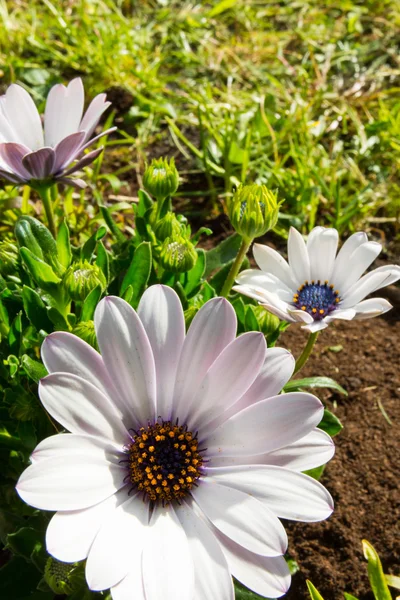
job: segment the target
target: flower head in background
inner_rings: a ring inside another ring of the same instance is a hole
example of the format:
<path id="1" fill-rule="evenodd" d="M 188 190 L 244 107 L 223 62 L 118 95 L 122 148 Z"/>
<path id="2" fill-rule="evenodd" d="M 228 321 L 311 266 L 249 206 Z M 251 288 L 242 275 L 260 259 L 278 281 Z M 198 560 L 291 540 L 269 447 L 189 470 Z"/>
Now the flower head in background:
<path id="1" fill-rule="evenodd" d="M 380 298 L 364 299 L 367 295 L 393 283 L 400 279 L 400 267 L 394 265 L 382 266 L 362 276 L 364 272 L 380 253 L 382 248 L 379 243 L 368 241 L 367 235 L 363 232 L 355 233 L 345 242 L 337 255 L 338 233 L 336 229 L 316 227 L 310 233 L 306 244 L 298 231 L 292 227 L 289 232 L 288 247 L 288 263 L 279 253 L 267 246 L 255 244 L 253 248 L 254 257 L 260 269 L 249 269 L 240 273 L 236 280 L 239 285 L 233 287 L 236 291 L 255 299 L 268 310 L 287 322 L 303 322 L 303 328 L 311 332 L 316 332 L 325 328 L 335 319 L 364 319 L 380 315 L 388 311 L 392 306 L 387 300 Z"/>
<path id="2" fill-rule="evenodd" d="M 32 463 L 21 476 L 16 489 L 26 502 L 40 509 L 55 511 L 47 530 L 46 539 L 48 552 L 63 563 L 86 559 L 86 579 L 91 590 L 111 589 L 113 600 L 187 600 L 191 598 L 235 600 L 231 575 L 263 597 L 281 597 L 290 586 L 290 574 L 283 556 L 287 546 L 287 537 L 279 518 L 314 522 L 328 517 L 332 510 L 332 498 L 321 484 L 301 472 L 329 461 L 335 449 L 329 436 L 317 428 L 324 407 L 315 396 L 303 392 L 277 395 L 293 373 L 294 359 L 288 351 L 278 348 L 267 349 L 262 333 L 248 332 L 236 338 L 237 321 L 233 307 L 223 298 L 213 298 L 198 311 L 185 335 L 184 315 L 177 295 L 172 289 L 158 285 L 149 288 L 142 297 L 137 313 L 122 299 L 110 296 L 101 301 L 94 316 L 100 354 L 74 335 L 60 331 L 45 338 L 41 353 L 49 375 L 40 382 L 40 398 L 47 411 L 68 431 L 43 440 L 33 452 Z"/>
<path id="3" fill-rule="evenodd" d="M 52 87 L 47 98 L 43 123 L 31 96 L 19 85 L 13 84 L 7 89 L 6 94 L 0 97 L 0 176 L 10 182 L 18 184 L 33 184 L 45 181 L 58 181 L 83 188 L 85 184 L 81 179 L 70 179 L 70 175 L 94 161 L 101 152 L 102 148 L 97 149 L 83 156 L 84 150 L 100 137 L 110 133 L 114 128 L 105 131 L 94 138 L 90 139 L 103 113 L 110 104 L 106 99 L 105 94 L 99 94 L 92 101 L 84 115 L 84 88 L 80 78 L 76 78 L 66 87 L 60 83 Z"/>

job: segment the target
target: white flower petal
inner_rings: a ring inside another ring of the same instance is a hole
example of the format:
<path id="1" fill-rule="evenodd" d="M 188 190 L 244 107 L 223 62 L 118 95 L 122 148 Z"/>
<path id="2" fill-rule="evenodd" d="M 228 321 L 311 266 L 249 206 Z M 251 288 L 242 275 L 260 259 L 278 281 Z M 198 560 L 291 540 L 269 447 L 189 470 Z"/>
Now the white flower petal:
<path id="1" fill-rule="evenodd" d="M 148 336 L 152 349 L 155 362 L 157 385 L 157 414 L 165 420 L 171 419 L 171 415 L 176 372 L 185 336 L 185 325 L 182 307 L 179 298 L 174 290 L 165 286 L 153 285 L 143 295 L 138 308 L 138 313 Z"/>
<path id="2" fill-rule="evenodd" d="M 369 294 L 389 285 L 390 285 L 400 279 L 400 266 L 388 265 L 386 266 L 380 267 L 365 275 L 352 286 L 347 292 L 340 305 L 341 308 L 352 308 L 362 300 Z"/>
<path id="3" fill-rule="evenodd" d="M 345 297 L 347 291 L 352 285 L 356 283 L 364 272 L 376 258 L 380 253 L 382 248 L 381 244 L 372 241 L 368 241 L 356 248 L 349 258 L 346 268 L 342 270 L 341 277 L 338 277 L 336 281 L 332 279 L 332 282 L 338 290 L 341 298 Z"/>
<path id="4" fill-rule="evenodd" d="M 49 459 L 55 456 L 88 455 L 109 461 L 118 464 L 121 459 L 121 454 L 123 451 L 123 446 L 112 443 L 107 440 L 98 437 L 64 433 L 60 433 L 46 438 L 39 443 L 34 450 L 31 457 L 32 462 Z"/>
<path id="5" fill-rule="evenodd" d="M 354 318 L 357 320 L 362 320 L 380 315 L 385 313 L 390 310 L 392 306 L 386 299 L 380 298 L 372 298 L 358 303 L 354 308 L 356 314 Z"/>
<path id="6" fill-rule="evenodd" d="M 187 600 L 192 598 L 194 593 L 194 567 L 189 545 L 186 535 L 172 507 L 164 508 L 156 506 L 151 517 L 147 542 L 144 547 L 142 563 L 144 584 L 146 600 Z"/>
<path id="7" fill-rule="evenodd" d="M 141 496 L 137 495 L 128 499 L 111 513 L 105 519 L 90 549 L 86 565 L 86 579 L 90 590 L 101 591 L 115 585 L 128 575 L 132 565 L 141 565 L 142 552 L 149 532 L 148 526 L 149 518 L 149 503 L 144 503 Z"/>
<path id="8" fill-rule="evenodd" d="M 46 533 L 46 546 L 48 553 L 60 561 L 70 563 L 84 560 L 88 555 L 90 548 L 97 533 L 110 512 L 114 510 L 117 504 L 120 494 L 117 493 L 110 496 L 98 504 L 82 510 L 76 511 L 67 511 L 57 512 L 50 521 Z"/>
<path id="9" fill-rule="evenodd" d="M 368 238 L 365 232 L 358 232 L 353 234 L 345 241 L 336 257 L 331 277 L 331 280 L 335 286 L 341 289 L 343 280 L 347 275 L 350 262 L 350 257 L 357 248 L 366 242 L 368 242 Z"/>
<path id="10" fill-rule="evenodd" d="M 264 334 L 257 332 L 248 332 L 233 340 L 221 353 L 207 372 L 196 393 L 189 409 L 188 429 L 196 427 L 200 432 L 207 429 L 207 425 L 237 401 L 248 389 L 253 383 L 264 363 L 266 351 L 266 344 Z"/>
<path id="11" fill-rule="evenodd" d="M 75 78 L 66 87 L 61 84 L 56 84 L 50 91 L 46 103 L 44 120 L 45 126 L 45 144 L 54 147 L 63 139 L 68 136 L 79 131 L 79 127 L 83 112 L 84 98 L 84 90 L 81 78 Z"/>
<path id="12" fill-rule="evenodd" d="M 39 395 L 42 403 L 51 416 L 72 433 L 104 437 L 120 444 L 124 444 L 130 438 L 122 422 L 120 413 L 110 400 L 97 388 L 89 382 L 75 375 L 67 373 L 53 373 L 40 381 L 39 388 Z"/>
<path id="13" fill-rule="evenodd" d="M 207 456 L 248 456 L 267 453 L 291 444 L 307 434 L 319 423 L 323 415 L 323 406 L 319 399 L 309 393 L 293 392 L 266 399 L 248 407 L 230 418 L 204 440 L 204 444 L 208 449 Z"/>
<path id="14" fill-rule="evenodd" d="M 234 591 L 232 579 L 227 562 L 217 539 L 210 529 L 201 518 L 196 515 L 187 504 L 183 504 L 176 513 L 182 525 L 187 537 L 194 565 L 196 565 L 195 574 L 195 591 L 194 600 L 234 600 Z"/>
<path id="15" fill-rule="evenodd" d="M 241 465 L 228 467 L 206 468 L 206 475 L 219 484 L 231 487 L 253 496 L 260 501 L 266 504 L 271 511 L 279 518 L 308 522 L 320 521 L 329 517 L 333 510 L 333 500 L 328 491 L 316 480 L 306 475 L 282 467 L 265 465 Z"/>
<path id="16" fill-rule="evenodd" d="M 188 408 L 201 382 L 208 370 L 227 345 L 235 339 L 237 324 L 235 312 L 231 304 L 223 298 L 216 298 L 208 301 L 195 316 L 190 326 L 183 346 L 177 371 L 174 398 L 173 417 L 185 422 L 188 416 Z"/>
<path id="17" fill-rule="evenodd" d="M 211 464 L 213 466 L 224 466 L 261 464 L 281 466 L 300 472 L 315 468 L 327 463 L 334 455 L 335 451 L 335 447 L 331 438 L 322 430 L 315 428 L 315 429 L 295 442 L 272 452 L 253 456 L 226 457 L 220 456 L 213 457 Z"/>
<path id="18" fill-rule="evenodd" d="M 330 280 L 334 265 L 338 242 L 338 233 L 336 229 L 326 229 L 322 227 L 315 227 L 308 237 L 307 244 L 307 249 L 309 256 L 311 269 L 310 274 L 311 280 L 320 281 Z"/>
<path id="19" fill-rule="evenodd" d="M 210 478 L 205 477 L 194 491 L 192 489 L 192 495 L 202 511 L 218 530 L 248 550 L 266 556 L 277 556 L 285 553 L 287 546 L 287 537 L 284 527 L 268 507 L 250 495 L 233 488 L 218 484 Z"/>
<path id="20" fill-rule="evenodd" d="M 310 281 L 311 278 L 310 273 L 310 260 L 308 254 L 306 245 L 302 236 L 294 227 L 291 227 L 289 232 L 288 243 L 288 255 L 289 263 L 296 285 L 295 290 L 306 281 Z"/>
<path id="21" fill-rule="evenodd" d="M 293 315 L 289 311 L 292 307 L 292 305 L 285 303 L 279 301 L 276 297 L 274 298 L 270 297 L 267 301 L 262 301 L 261 304 L 264 308 L 282 320 L 289 322 L 296 322 L 297 320 Z"/>
<path id="22" fill-rule="evenodd" d="M 118 491 L 124 485 L 123 480 L 127 471 L 120 466 L 99 458 L 85 454 L 77 455 L 68 456 L 62 455 L 45 460 L 36 461 L 22 473 L 16 487 L 18 493 L 23 500 L 32 506 L 40 509 L 53 511 L 62 510 L 70 511 L 84 509 L 99 503 Z"/>
<path id="23" fill-rule="evenodd" d="M 142 323 L 136 313 L 128 303 L 120 298 L 108 296 L 99 303 L 96 309 L 94 319 L 98 342 L 105 365 L 114 384 L 132 419 L 131 428 L 156 418 L 156 377 L 154 359 L 150 343 Z"/>
<path id="24" fill-rule="evenodd" d="M 297 322 L 303 322 L 307 324 L 313 323 L 314 321 L 313 317 L 306 311 L 305 310 L 303 311 L 299 309 L 294 309 L 290 307 L 288 307 L 288 311 L 291 316 L 295 318 Z"/>
<path id="25" fill-rule="evenodd" d="M 26 90 L 16 84 L 11 84 L 7 90 L 5 96 L 5 101 L 2 105 L 3 112 L 6 118 L 11 125 L 13 130 L 19 139 L 10 140 L 18 142 L 26 146 L 32 151 L 36 150 L 44 146 L 43 131 L 40 117 L 34 102 Z"/>
<path id="26" fill-rule="evenodd" d="M 79 127 L 80 130 L 84 130 L 86 134 L 85 140 L 87 141 L 91 136 L 99 121 L 101 116 L 106 109 L 112 104 L 106 101 L 106 94 L 99 94 L 93 99 L 85 113 Z"/>
<path id="27" fill-rule="evenodd" d="M 311 333 L 315 333 L 324 329 L 328 327 L 329 322 L 328 322 L 327 318 L 321 320 L 317 320 L 302 326 L 301 329 L 303 329 Z"/>
<path id="28" fill-rule="evenodd" d="M 266 557 L 250 552 L 241 546 L 237 544 L 221 533 L 217 533 L 220 542 L 224 553 L 228 562 L 232 575 L 245 586 L 256 593 L 264 597 L 273 598 L 278 598 L 284 595 L 288 591 L 291 582 L 291 578 L 288 566 L 284 558 L 280 556 L 274 557 Z"/>
<path id="29" fill-rule="evenodd" d="M 116 585 L 110 589 L 113 600 L 146 600 L 142 577 L 142 563 L 133 562 L 127 576 Z"/>
<path id="30" fill-rule="evenodd" d="M 278 295 L 280 299 L 286 302 L 291 302 L 294 294 L 293 290 L 289 288 L 279 279 L 274 275 L 270 273 L 267 274 L 262 271 L 255 269 L 247 269 L 238 274 L 236 282 L 242 286 L 248 286 L 254 290 L 260 290 L 261 295 L 263 291 Z"/>
<path id="31" fill-rule="evenodd" d="M 325 316 L 324 322 L 327 324 L 331 323 L 332 321 L 336 319 L 343 320 L 351 320 L 355 317 L 356 313 L 356 312 L 353 308 L 341 309 L 340 308 L 330 313 L 326 318 Z"/>
<path id="32" fill-rule="evenodd" d="M 279 279 L 290 289 L 296 289 L 296 283 L 293 278 L 290 267 L 283 257 L 277 252 L 268 246 L 259 244 L 253 244 L 253 255 L 256 262 L 260 269 L 265 273 L 270 273 L 274 275 Z"/>

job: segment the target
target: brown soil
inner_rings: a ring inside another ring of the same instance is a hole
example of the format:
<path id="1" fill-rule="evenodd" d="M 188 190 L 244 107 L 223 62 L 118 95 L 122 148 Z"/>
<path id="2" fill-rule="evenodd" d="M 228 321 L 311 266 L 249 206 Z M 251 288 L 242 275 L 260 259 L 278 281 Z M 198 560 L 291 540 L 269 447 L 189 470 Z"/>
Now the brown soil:
<path id="1" fill-rule="evenodd" d="M 399 519 L 400 499 L 399 483 L 400 451 L 398 428 L 400 420 L 400 381 L 399 376 L 400 354 L 400 316 L 392 310 L 386 318 L 377 318 L 366 321 L 337 322 L 321 333 L 314 354 L 300 376 L 324 375 L 334 378 L 348 391 L 348 398 L 327 390 L 317 390 L 317 394 L 343 423 L 344 429 L 336 438 L 336 455 L 326 468 L 321 481 L 330 491 L 335 501 L 335 511 L 329 520 L 321 523 L 288 523 L 289 553 L 298 563 L 301 571 L 294 576 L 291 589 L 284 600 L 309 600 L 305 579 L 310 579 L 326 600 L 342 600 L 344 590 L 362 600 L 373 600 L 374 596 L 370 590 L 365 560 L 362 553 L 361 539 L 368 539 L 379 553 L 385 573 L 400 574 L 400 523 Z M 306 340 L 306 334 L 294 325 L 280 339 L 282 345 L 290 349 L 297 357 Z M 392 424 L 388 423 L 381 406 Z"/>

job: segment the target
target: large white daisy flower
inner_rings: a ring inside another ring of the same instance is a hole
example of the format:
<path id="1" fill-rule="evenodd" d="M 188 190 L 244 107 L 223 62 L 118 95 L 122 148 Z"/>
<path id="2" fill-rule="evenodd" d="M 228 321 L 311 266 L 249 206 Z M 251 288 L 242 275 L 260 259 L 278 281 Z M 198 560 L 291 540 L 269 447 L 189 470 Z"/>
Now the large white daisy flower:
<path id="1" fill-rule="evenodd" d="M 233 308 L 225 299 L 215 298 L 206 303 L 196 315 L 185 337 L 184 313 L 175 291 L 159 285 L 149 288 L 143 296 L 137 314 L 122 298 L 108 297 L 100 302 L 94 318 L 101 355 L 76 336 L 61 331 L 48 336 L 42 347 L 43 360 L 50 374 L 40 382 L 40 398 L 48 413 L 70 432 L 44 439 L 33 452 L 31 465 L 21 475 L 16 490 L 26 502 L 42 510 L 57 511 L 48 525 L 46 540 L 49 553 L 63 562 L 86 560 L 86 579 L 91 590 L 110 589 L 115 600 L 234 600 L 232 576 L 264 597 L 281 597 L 290 586 L 290 576 L 284 557 L 288 539 L 279 518 L 307 521 L 325 520 L 332 512 L 332 497 L 320 483 L 300 472 L 324 463 L 332 457 L 334 450 L 330 437 L 317 428 L 323 413 L 321 401 L 307 392 L 277 395 L 294 370 L 294 359 L 285 349 L 267 349 L 262 333 L 248 332 L 236 338 L 236 318 Z"/>
<path id="2" fill-rule="evenodd" d="M 70 175 L 94 161 L 103 148 L 97 149 L 83 156 L 84 150 L 100 137 L 116 129 L 112 128 L 90 139 L 103 113 L 111 103 L 106 101 L 106 94 L 99 94 L 92 101 L 84 115 L 84 88 L 80 78 L 76 78 L 66 87 L 60 84 L 53 86 L 47 98 L 44 119 L 44 129 L 37 109 L 30 95 L 19 85 L 13 84 L 7 89 L 6 94 L 0 97 L 0 176 L 11 183 L 25 183 L 51 180 L 58 181 L 79 187 L 84 187 L 84 182 L 79 179 L 71 180 Z"/>
<path id="3" fill-rule="evenodd" d="M 391 304 L 383 298 L 364 299 L 367 295 L 393 283 L 400 279 L 400 267 L 394 265 L 382 266 L 362 276 L 364 272 L 381 252 L 381 244 L 369 240 L 364 232 L 355 233 L 348 238 L 337 255 L 338 233 L 336 229 L 319 227 L 314 228 L 309 235 L 306 244 L 301 234 L 292 227 L 289 232 L 288 247 L 288 263 L 279 253 L 267 246 L 254 243 L 253 254 L 256 262 L 260 269 L 250 269 L 242 271 L 236 279 L 238 284 L 234 290 L 257 300 L 262 305 L 280 318 L 289 322 L 304 322 L 303 328 L 311 332 L 316 332 L 327 327 L 335 319 L 365 319 L 383 314 L 392 308 Z"/>

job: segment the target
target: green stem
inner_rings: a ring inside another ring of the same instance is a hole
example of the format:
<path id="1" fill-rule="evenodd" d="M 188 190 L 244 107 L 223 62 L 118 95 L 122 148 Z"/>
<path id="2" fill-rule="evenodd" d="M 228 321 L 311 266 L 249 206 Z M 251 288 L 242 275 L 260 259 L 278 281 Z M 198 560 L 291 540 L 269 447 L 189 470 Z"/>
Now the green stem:
<path id="1" fill-rule="evenodd" d="M 241 267 L 242 263 L 253 240 L 251 239 L 242 238 L 242 242 L 239 251 L 233 264 L 230 270 L 227 278 L 225 282 L 220 295 L 223 297 L 227 297 L 229 294 Z"/>
<path id="2" fill-rule="evenodd" d="M 295 368 L 293 374 L 298 373 L 308 360 L 310 356 L 319 334 L 319 332 L 310 333 L 307 343 L 298 359 L 297 358 Z"/>
<path id="3" fill-rule="evenodd" d="M 46 215 L 49 229 L 55 239 L 57 234 L 53 208 L 53 204 L 51 194 L 51 186 L 42 185 L 36 188 L 41 197 Z"/>

